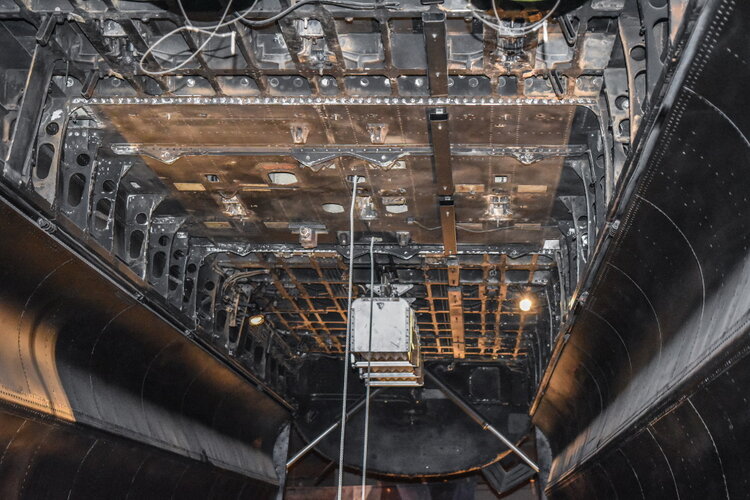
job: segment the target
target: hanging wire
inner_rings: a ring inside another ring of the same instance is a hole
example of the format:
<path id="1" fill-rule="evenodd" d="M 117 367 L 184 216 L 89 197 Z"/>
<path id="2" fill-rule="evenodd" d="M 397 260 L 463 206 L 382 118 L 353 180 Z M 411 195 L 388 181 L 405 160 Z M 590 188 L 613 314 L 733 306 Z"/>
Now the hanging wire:
<path id="1" fill-rule="evenodd" d="M 513 229 L 518 229 L 512 225 L 486 229 L 474 229 L 470 227 L 457 223 L 456 225 L 456 229 L 472 233 L 489 233 L 506 230 Z M 434 231 L 438 230 L 442 228 L 442 226 L 429 227 L 415 220 L 413 220 L 410 222 L 424 230 L 429 231 Z"/>
<path id="2" fill-rule="evenodd" d="M 337 499 L 341 500 L 342 496 L 343 480 L 343 468 L 345 439 L 347 404 L 350 348 L 351 330 L 351 308 L 353 293 L 353 274 L 354 252 L 354 218 L 356 201 L 357 187 L 359 176 L 354 175 L 352 179 L 352 197 L 350 209 L 349 248 L 349 264 L 348 287 L 347 316 L 345 339 L 345 351 L 343 369 L 342 407 L 341 416 L 337 490 Z"/>
<path id="3" fill-rule="evenodd" d="M 210 26 L 204 26 L 200 27 L 193 25 L 187 15 L 181 0 L 177 0 L 181 12 L 184 17 L 185 24 L 174 29 L 161 37 L 144 52 L 139 61 L 140 70 L 147 75 L 156 76 L 161 76 L 184 67 L 202 52 L 214 37 L 232 37 L 232 46 L 234 46 L 235 31 L 228 33 L 218 33 L 218 29 L 240 22 L 251 28 L 259 28 L 267 26 L 281 19 L 293 11 L 305 5 L 313 3 L 332 5 L 353 9 L 368 10 L 380 7 L 387 7 L 391 8 L 398 7 L 398 2 L 386 2 L 381 4 L 371 3 L 359 3 L 346 0 L 301 0 L 271 17 L 266 19 L 253 21 L 246 19 L 257 4 L 259 0 L 255 0 L 251 6 L 240 12 L 233 18 L 225 22 L 233 0 L 229 0 L 221 18 L 217 24 Z M 207 39 L 186 59 L 182 63 L 164 70 L 152 71 L 145 68 L 145 60 L 157 47 L 170 37 L 184 31 L 201 33 L 209 35 Z"/>
<path id="4" fill-rule="evenodd" d="M 235 19 L 252 28 L 265 27 L 279 20 L 300 7 L 308 4 L 315 3 L 326 5 L 332 5 L 346 8 L 362 10 L 370 10 L 379 7 L 387 7 L 394 8 L 400 5 L 396 2 L 385 2 L 381 4 L 371 3 L 360 3 L 344 0 L 301 0 L 269 18 L 255 21 L 250 21 L 241 16 Z"/>
<path id="5" fill-rule="evenodd" d="M 229 36 L 225 34 L 218 35 L 218 30 L 222 27 L 236 22 L 236 19 L 224 24 L 224 22 L 230 10 L 233 0 L 229 0 L 220 20 L 219 23 L 213 26 L 200 28 L 194 27 L 187 17 L 185 17 L 185 25 L 179 27 L 167 33 L 157 40 L 154 44 L 150 45 L 142 55 L 139 61 L 140 70 L 144 73 L 153 76 L 161 76 L 184 67 L 202 52 L 202 51 L 215 36 Z M 170 37 L 183 31 L 189 31 L 205 33 L 209 34 L 208 38 L 187 58 L 182 62 L 168 69 L 157 71 L 152 71 L 145 68 L 144 64 L 147 57 L 162 43 Z M 245 11 L 245 15 L 257 4 L 258 0 L 254 0 L 256 1 Z M 180 0 L 177 1 L 183 13 L 185 12 Z M 213 29 L 213 31 L 208 30 Z"/>
<path id="6" fill-rule="evenodd" d="M 557 10 L 562 0 L 557 0 L 548 13 L 544 15 L 541 19 L 529 25 L 520 28 L 504 25 L 498 14 L 495 0 L 493 0 L 493 10 L 497 23 L 487 19 L 483 13 L 475 8 L 470 2 L 467 2 L 467 6 L 472 13 L 472 16 L 487 26 L 497 31 L 499 35 L 503 36 L 518 37 L 523 36 L 538 31 L 541 27 L 546 25 L 547 22 Z"/>
<path id="7" fill-rule="evenodd" d="M 368 444 L 369 434 L 370 398 L 371 355 L 372 345 L 374 298 L 375 274 L 374 249 L 375 237 L 371 237 L 369 250 L 370 260 L 370 295 L 369 322 L 367 370 L 367 377 L 365 380 L 366 389 L 365 402 L 365 413 L 362 468 L 361 495 L 361 499 L 365 500 L 366 473 L 367 469 Z"/>

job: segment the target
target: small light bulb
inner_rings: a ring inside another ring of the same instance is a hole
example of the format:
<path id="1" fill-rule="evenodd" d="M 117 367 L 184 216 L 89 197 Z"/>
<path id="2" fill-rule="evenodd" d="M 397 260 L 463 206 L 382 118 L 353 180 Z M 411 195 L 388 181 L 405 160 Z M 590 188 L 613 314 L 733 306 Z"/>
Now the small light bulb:
<path id="1" fill-rule="evenodd" d="M 263 314 L 258 314 L 250 317 L 249 320 L 250 325 L 256 327 L 261 325 L 265 323 L 265 318 Z"/>
<path id="2" fill-rule="evenodd" d="M 519 307 L 521 311 L 526 312 L 530 311 L 532 307 L 533 304 L 531 299 L 527 298 L 523 298 L 519 303 Z"/>

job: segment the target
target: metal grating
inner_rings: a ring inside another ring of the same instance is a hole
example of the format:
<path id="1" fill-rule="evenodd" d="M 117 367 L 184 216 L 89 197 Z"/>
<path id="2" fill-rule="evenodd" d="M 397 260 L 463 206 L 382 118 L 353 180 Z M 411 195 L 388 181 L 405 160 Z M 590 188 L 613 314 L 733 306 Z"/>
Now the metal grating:
<path id="1" fill-rule="evenodd" d="M 427 357 L 505 358 L 519 359 L 529 354 L 529 339 L 548 316 L 546 302 L 539 300 L 529 313 L 518 309 L 518 299 L 524 294 L 542 290 L 555 266 L 554 261 L 547 255 L 530 254 L 513 259 L 506 254 L 485 254 L 461 260 L 458 265 L 458 288 L 462 300 L 463 332 L 464 346 L 455 345 L 456 333 L 450 318 L 449 291 L 457 288 L 449 286 L 449 267 L 443 257 L 419 259 L 415 262 L 393 264 L 388 256 L 377 256 L 379 275 L 387 274 L 392 282 L 413 286 L 402 296 L 413 299 L 412 307 L 416 310 L 423 354 Z M 311 253 L 290 258 L 273 258 L 254 262 L 244 267 L 270 269 L 269 273 L 256 279 L 271 282 L 264 293 L 270 304 L 270 319 L 277 328 L 299 338 L 310 338 L 311 351 L 332 354 L 343 354 L 346 329 L 346 313 L 348 270 L 345 259 L 335 253 Z M 370 269 L 361 262 L 355 265 L 354 298 L 366 295 L 365 278 Z"/>

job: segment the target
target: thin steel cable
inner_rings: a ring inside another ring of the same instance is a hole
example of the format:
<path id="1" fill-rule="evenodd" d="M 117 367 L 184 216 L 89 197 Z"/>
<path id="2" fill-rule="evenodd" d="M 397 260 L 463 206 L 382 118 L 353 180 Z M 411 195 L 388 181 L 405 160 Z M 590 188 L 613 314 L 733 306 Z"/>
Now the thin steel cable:
<path id="1" fill-rule="evenodd" d="M 349 366 L 351 327 L 351 306 L 353 294 L 354 230 L 354 217 L 356 200 L 357 188 L 359 177 L 354 175 L 352 181 L 352 199 L 350 209 L 349 252 L 348 298 L 347 305 L 347 321 L 345 339 L 345 351 L 343 367 L 343 378 L 342 401 L 341 424 L 339 451 L 337 492 L 337 499 L 341 500 L 342 496 L 343 478 L 343 467 L 345 440 Z"/>
<path id="2" fill-rule="evenodd" d="M 361 499 L 365 500 L 365 493 L 368 449 L 369 427 L 370 401 L 371 353 L 372 345 L 373 318 L 374 304 L 375 267 L 374 258 L 374 246 L 375 238 L 372 236 L 369 249 L 370 259 L 370 297 L 369 320 L 368 347 L 367 378 L 365 379 L 366 393 L 364 434 L 363 457 L 361 491 Z"/>

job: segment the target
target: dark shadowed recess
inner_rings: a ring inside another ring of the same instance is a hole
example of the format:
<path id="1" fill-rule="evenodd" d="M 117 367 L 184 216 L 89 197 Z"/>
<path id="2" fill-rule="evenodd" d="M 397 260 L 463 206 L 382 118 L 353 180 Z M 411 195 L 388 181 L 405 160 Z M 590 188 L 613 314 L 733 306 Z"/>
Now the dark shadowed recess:
<path id="1" fill-rule="evenodd" d="M 72 253 L 3 203 L 0 207 L 0 268 L 1 340 L 6 357 L 0 367 L 0 385 L 29 401 L 53 401 L 50 411 L 64 411 L 68 405 L 76 422 L 139 441 L 142 455 L 157 453 L 156 447 L 188 457 L 199 467 L 198 460 L 274 486 L 278 482 L 271 455 L 279 430 L 289 415 L 280 405 L 188 339 L 167 322 L 75 257 Z M 47 446 L 60 446 L 59 457 L 67 457 L 66 444 L 42 441 Z M 24 452 L 34 453 L 36 445 L 23 445 Z M 163 473 L 176 481 L 180 474 Z M 52 431 L 67 435 L 76 431 Z"/>
<path id="2" fill-rule="evenodd" d="M 0 497 L 22 499 L 58 498 L 77 499 L 162 499 L 169 498 L 192 499 L 249 499 L 272 498 L 276 489 L 271 485 L 220 469 L 207 462 L 199 462 L 83 426 L 64 423 L 58 420 L 3 405 L 0 408 L 0 441 L 2 472 L 0 476 Z"/>

